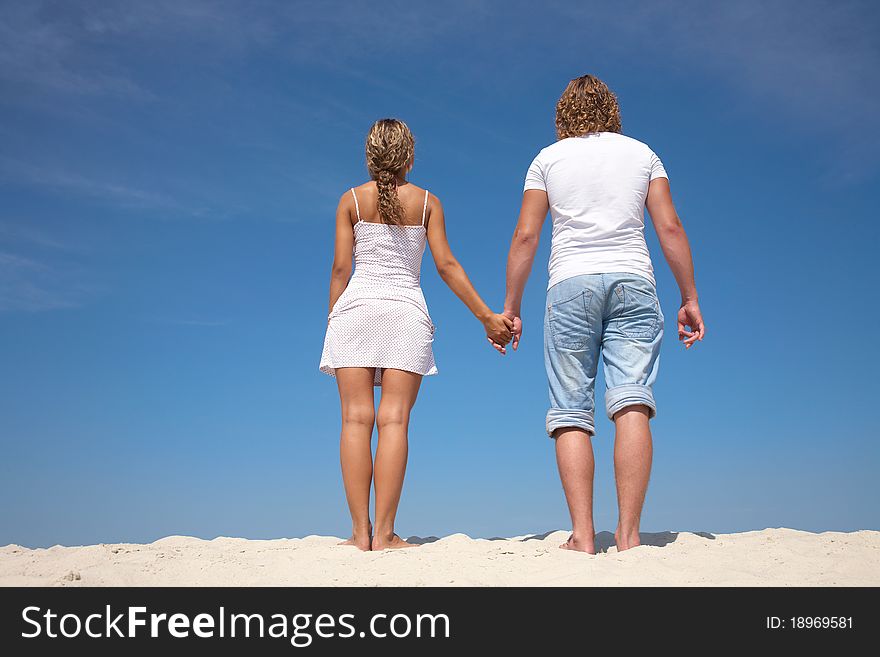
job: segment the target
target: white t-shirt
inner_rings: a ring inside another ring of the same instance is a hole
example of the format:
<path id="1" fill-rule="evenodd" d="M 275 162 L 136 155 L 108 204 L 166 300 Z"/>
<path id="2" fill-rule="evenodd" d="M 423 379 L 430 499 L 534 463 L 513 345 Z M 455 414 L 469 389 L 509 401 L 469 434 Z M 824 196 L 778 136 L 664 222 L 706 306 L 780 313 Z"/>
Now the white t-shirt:
<path id="1" fill-rule="evenodd" d="M 654 283 L 653 269 L 644 236 L 644 208 L 650 180 L 660 177 L 668 177 L 659 157 L 644 143 L 614 132 L 599 132 L 561 140 L 541 150 L 530 166 L 525 181 L 524 190 L 539 189 L 547 192 L 553 224 L 548 288 L 576 275 L 620 272 L 639 274 Z"/>

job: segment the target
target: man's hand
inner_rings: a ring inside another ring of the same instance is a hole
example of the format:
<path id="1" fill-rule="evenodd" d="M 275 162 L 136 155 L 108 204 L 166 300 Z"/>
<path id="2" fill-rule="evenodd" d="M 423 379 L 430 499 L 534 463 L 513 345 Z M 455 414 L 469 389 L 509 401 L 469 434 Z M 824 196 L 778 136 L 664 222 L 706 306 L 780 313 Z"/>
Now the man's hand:
<path id="1" fill-rule="evenodd" d="M 484 322 L 484 327 L 487 334 L 487 338 L 502 354 L 506 353 L 505 345 L 509 343 L 511 339 L 514 322 L 503 314 L 491 314 Z"/>
<path id="2" fill-rule="evenodd" d="M 698 302 L 696 300 L 683 302 L 678 313 L 678 338 L 685 346 L 687 350 L 697 341 L 702 341 L 705 336 L 705 327 Z"/>
<path id="3" fill-rule="evenodd" d="M 522 331 L 522 323 L 521 318 L 509 310 L 505 310 L 502 314 L 510 323 L 510 327 L 512 338 L 513 349 L 517 350 Z M 501 355 L 506 355 L 506 346 L 492 339 L 492 337 L 487 336 L 488 341 Z"/>
<path id="4" fill-rule="evenodd" d="M 522 322 L 521 318 L 511 310 L 505 309 L 502 314 L 512 320 L 513 324 L 511 332 L 512 332 L 512 345 L 514 350 L 518 350 L 518 345 L 522 335 Z"/>

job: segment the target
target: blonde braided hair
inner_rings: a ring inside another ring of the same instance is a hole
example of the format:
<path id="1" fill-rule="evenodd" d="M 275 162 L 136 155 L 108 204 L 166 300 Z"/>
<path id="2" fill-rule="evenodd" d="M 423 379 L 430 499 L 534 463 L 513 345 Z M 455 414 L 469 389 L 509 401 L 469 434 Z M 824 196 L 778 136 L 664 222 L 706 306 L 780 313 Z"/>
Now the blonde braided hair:
<path id="1" fill-rule="evenodd" d="M 376 181 L 378 194 L 378 212 L 380 220 L 384 223 L 398 225 L 404 222 L 405 214 L 398 195 L 396 181 L 397 177 L 404 177 L 413 162 L 414 154 L 414 138 L 408 126 L 402 121 L 392 118 L 385 118 L 375 122 L 368 133 L 365 147 L 367 168 L 372 179 Z"/>
<path id="2" fill-rule="evenodd" d="M 621 122 L 619 105 L 615 95 L 602 80 L 589 74 L 571 80 L 559 99 L 556 109 L 556 131 L 558 140 L 583 135 L 592 132 L 621 132 Z"/>

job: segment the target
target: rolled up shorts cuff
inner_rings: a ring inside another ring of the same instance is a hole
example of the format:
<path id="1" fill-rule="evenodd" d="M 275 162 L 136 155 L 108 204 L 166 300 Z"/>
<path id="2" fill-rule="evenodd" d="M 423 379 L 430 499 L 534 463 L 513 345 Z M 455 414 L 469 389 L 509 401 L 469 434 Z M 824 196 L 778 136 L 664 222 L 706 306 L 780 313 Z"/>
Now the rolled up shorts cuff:
<path id="1" fill-rule="evenodd" d="M 605 394 L 606 411 L 609 418 L 613 420 L 614 415 L 621 410 L 627 407 L 637 405 L 643 405 L 649 408 L 649 418 L 655 417 L 657 411 L 653 393 L 650 387 L 639 384 L 627 384 L 608 389 Z"/>
<path id="2" fill-rule="evenodd" d="M 595 435 L 593 412 L 580 409 L 561 409 L 551 408 L 548 412 L 546 418 L 546 429 L 548 436 L 553 437 L 553 432 L 559 428 L 572 427 L 578 428 Z"/>

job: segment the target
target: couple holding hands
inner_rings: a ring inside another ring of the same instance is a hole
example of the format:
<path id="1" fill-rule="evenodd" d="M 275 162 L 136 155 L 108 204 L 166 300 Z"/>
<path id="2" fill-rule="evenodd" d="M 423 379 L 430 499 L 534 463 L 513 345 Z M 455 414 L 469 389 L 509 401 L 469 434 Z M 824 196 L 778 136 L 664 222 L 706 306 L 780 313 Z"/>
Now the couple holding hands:
<path id="1" fill-rule="evenodd" d="M 688 348 L 705 337 L 688 240 L 672 202 L 667 175 L 658 156 L 644 143 L 622 135 L 618 101 L 605 83 L 590 74 L 571 80 L 556 105 L 556 142 L 540 151 L 527 171 L 520 214 L 508 256 L 506 297 L 503 314 L 493 313 L 474 288 L 447 243 L 443 207 L 436 196 L 406 180 L 414 160 L 414 136 L 402 121 L 386 118 L 373 124 L 366 139 L 366 161 L 371 180 L 344 193 L 337 208 L 335 250 L 330 287 L 330 310 L 320 369 L 336 377 L 341 403 L 342 425 L 340 447 L 343 481 L 352 521 L 352 536 L 345 543 L 366 550 L 413 547 L 393 531 L 406 468 L 409 418 L 423 377 L 437 373 L 432 350 L 434 329 L 420 285 L 421 259 L 428 243 L 440 277 L 484 325 L 489 342 L 503 354 L 511 341 L 516 350 L 522 332 L 521 301 L 548 211 L 553 223 L 544 334 L 544 351 L 550 401 L 545 430 L 555 441 L 558 467 L 572 521 L 572 535 L 560 547 L 594 554 L 593 485 L 594 383 L 601 354 L 606 382 L 605 411 L 615 425 L 614 457 L 619 513 L 615 537 L 619 551 L 639 545 L 639 524 L 651 468 L 653 450 L 649 421 L 657 412 L 651 387 L 656 379 L 664 322 L 644 234 L 644 209 L 648 210 L 664 254 L 682 293 L 677 320 L 678 338 Z M 370 519 L 371 486 L 375 489 L 375 526 Z M 371 445 L 373 426 L 379 430 L 374 460 Z M 373 387 L 381 386 L 381 400 L 376 410 Z"/>

